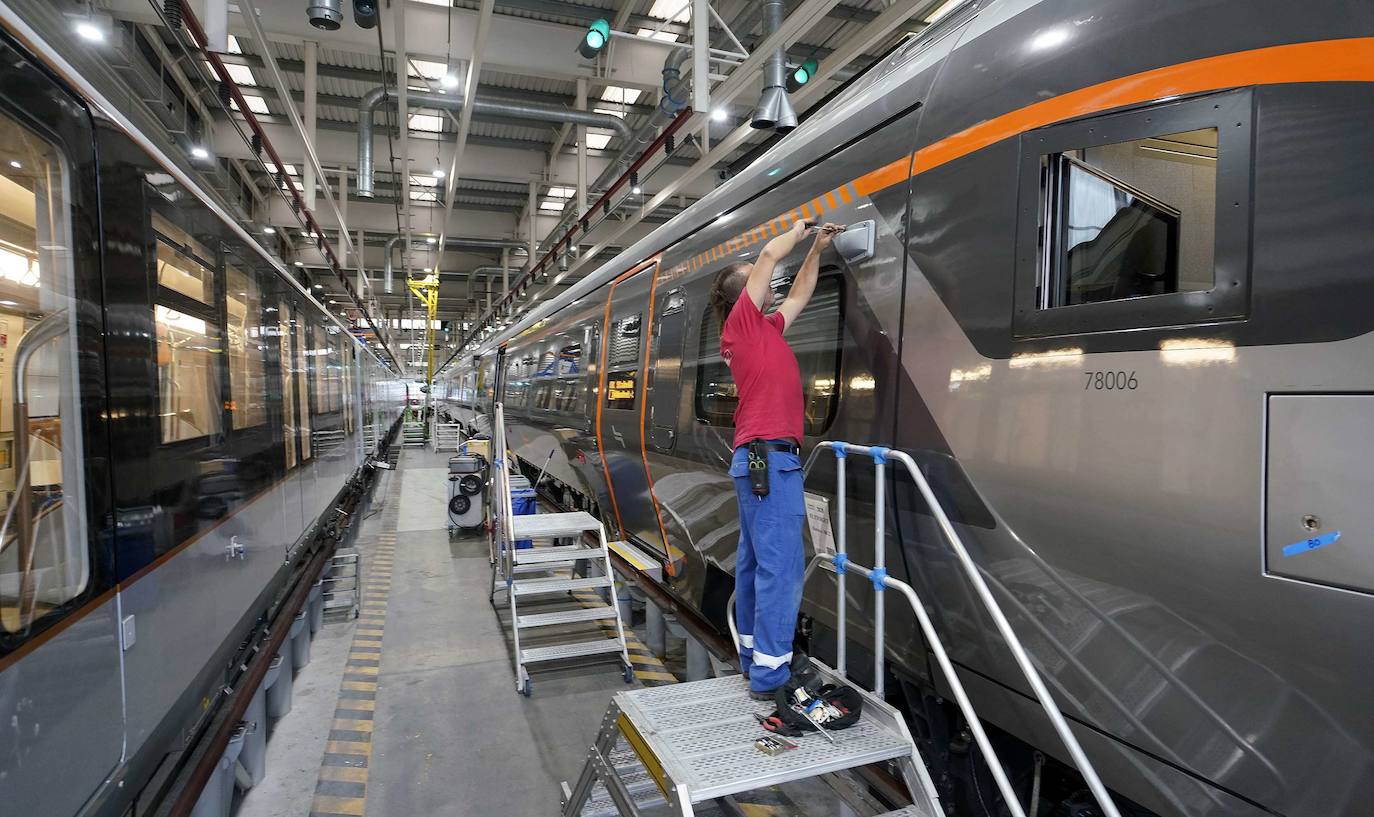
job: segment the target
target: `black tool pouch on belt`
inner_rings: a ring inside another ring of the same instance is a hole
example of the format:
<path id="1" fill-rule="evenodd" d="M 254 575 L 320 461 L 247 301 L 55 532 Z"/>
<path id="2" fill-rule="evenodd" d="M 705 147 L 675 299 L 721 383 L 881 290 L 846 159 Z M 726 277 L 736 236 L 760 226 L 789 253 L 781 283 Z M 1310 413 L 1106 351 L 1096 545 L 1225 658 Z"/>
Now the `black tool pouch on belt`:
<path id="1" fill-rule="evenodd" d="M 766 441 L 756 440 L 749 443 L 747 452 L 749 475 L 752 492 L 755 496 L 766 497 L 769 493 L 769 477 L 768 462 L 769 446 Z"/>

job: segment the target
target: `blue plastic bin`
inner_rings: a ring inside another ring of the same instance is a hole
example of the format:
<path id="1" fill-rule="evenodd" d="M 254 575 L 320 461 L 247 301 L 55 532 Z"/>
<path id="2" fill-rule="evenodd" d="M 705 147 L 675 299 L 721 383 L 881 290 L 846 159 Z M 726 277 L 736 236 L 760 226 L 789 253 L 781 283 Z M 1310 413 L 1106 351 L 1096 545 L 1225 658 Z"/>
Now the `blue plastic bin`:
<path id="1" fill-rule="evenodd" d="M 533 488 L 516 488 L 511 490 L 511 503 L 513 515 L 533 515 L 537 513 L 536 500 L 536 495 Z M 516 541 L 514 546 L 518 549 L 524 549 L 533 547 L 532 540 L 525 539 Z"/>

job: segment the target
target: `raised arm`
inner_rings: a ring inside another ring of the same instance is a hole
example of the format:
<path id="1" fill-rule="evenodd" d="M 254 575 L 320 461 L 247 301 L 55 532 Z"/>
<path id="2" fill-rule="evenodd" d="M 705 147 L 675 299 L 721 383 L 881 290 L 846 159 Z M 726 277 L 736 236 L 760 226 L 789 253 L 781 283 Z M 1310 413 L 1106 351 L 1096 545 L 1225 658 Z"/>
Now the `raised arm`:
<path id="1" fill-rule="evenodd" d="M 744 291 L 759 309 L 763 309 L 770 286 L 774 270 L 778 262 L 790 254 L 814 223 L 798 219 L 788 231 L 770 240 L 763 248 L 750 270 Z"/>
<path id="2" fill-rule="evenodd" d="M 784 316 L 784 329 L 791 326 L 793 322 L 806 306 L 814 292 L 818 277 L 820 256 L 833 240 L 833 236 L 846 229 L 842 226 L 827 223 L 820 228 L 815 240 L 802 263 L 785 299 L 777 311 Z"/>

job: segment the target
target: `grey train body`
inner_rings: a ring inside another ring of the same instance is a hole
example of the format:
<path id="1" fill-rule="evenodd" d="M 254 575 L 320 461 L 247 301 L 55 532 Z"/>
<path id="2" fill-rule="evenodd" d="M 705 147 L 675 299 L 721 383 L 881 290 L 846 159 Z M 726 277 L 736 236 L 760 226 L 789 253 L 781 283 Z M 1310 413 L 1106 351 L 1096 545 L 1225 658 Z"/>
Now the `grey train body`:
<path id="1" fill-rule="evenodd" d="M 536 469 L 554 451 L 548 472 L 572 501 L 587 504 L 666 560 L 671 591 L 722 625 L 738 526 L 727 466 L 732 430 L 706 292 L 722 265 L 751 257 L 788 213 L 874 227 L 872 254 L 826 258 L 812 318 L 788 332 L 807 379 L 807 450 L 822 438 L 898 446 L 916 456 L 1109 786 L 1158 815 L 1366 815 L 1374 798 L 1374 728 L 1367 680 L 1374 675 L 1368 632 L 1374 611 L 1368 430 L 1374 418 L 1374 234 L 1373 230 L 1374 6 L 1320 1 L 1297 15 L 1283 2 L 1005 1 L 967 5 L 888 58 L 733 180 L 593 274 L 609 283 L 554 300 L 537 323 L 518 327 L 447 371 L 447 412 L 485 428 L 495 399 L 505 401 L 512 449 Z M 1050 231 L 1041 180 L 1061 154 L 1067 173 L 1127 142 L 1136 151 L 1184 151 L 1185 211 L 1172 287 L 1155 296 L 1056 303 L 1040 257 Z M 1051 755 L 1064 754 L 908 481 L 890 480 L 887 565 L 921 592 L 985 719 Z M 888 646 L 898 674 L 921 689 L 940 691 L 913 620 L 890 608 Z M 859 561 L 871 561 L 871 473 L 851 465 L 849 542 Z M 851 589 L 849 624 L 860 647 L 870 642 L 871 592 Z M 828 579 L 816 579 L 805 608 L 824 629 L 835 617 Z M 807 488 L 828 494 L 835 477 L 830 455 L 820 457 Z M 1296 556 L 1286 546 L 1335 531 L 1344 535 Z"/>
<path id="2" fill-rule="evenodd" d="M 121 88 L 96 47 L 64 55 L 48 42 L 65 43 L 71 21 L 56 4 L 31 3 L 21 21 L 10 2 L 0 7 L 0 125 L 9 139 L 37 147 L 5 166 L 7 247 L 26 200 L 49 207 L 29 238 L 45 256 L 31 311 L 69 318 L 70 328 L 50 342 L 71 354 L 26 392 L 58 395 L 51 410 L 24 411 L 60 429 L 60 457 L 33 481 L 49 503 L 36 517 L 65 519 L 64 529 L 33 525 L 42 545 L 21 569 L 11 537 L 0 540 L 0 813 L 10 817 L 122 815 L 152 807 L 145 785 L 198 745 L 191 740 L 215 713 L 237 652 L 288 582 L 302 573 L 332 507 L 360 485 L 365 461 L 400 420 L 407 387 L 327 311 L 168 157 L 181 154 L 164 129 L 128 119 L 107 101 Z M 5 377 L 9 378 L 11 354 L 34 333 L 30 305 L 4 299 Z M 8 378 L 3 393 L 6 436 L 16 433 L 14 401 Z M 11 462 L 6 454 L 6 507 L 19 507 Z M 58 184 L 31 183 L 31 167 L 47 167 Z M 33 574 L 44 595 L 14 593 Z M 174 331 L 200 338 L 177 345 Z"/>

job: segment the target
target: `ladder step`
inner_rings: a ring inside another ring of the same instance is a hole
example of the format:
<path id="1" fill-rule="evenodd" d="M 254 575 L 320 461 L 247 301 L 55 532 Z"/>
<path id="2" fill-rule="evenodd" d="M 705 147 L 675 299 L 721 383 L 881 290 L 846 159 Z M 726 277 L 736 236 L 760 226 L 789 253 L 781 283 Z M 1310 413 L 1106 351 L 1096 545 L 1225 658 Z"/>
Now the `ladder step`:
<path id="1" fill-rule="evenodd" d="M 517 549 L 513 552 L 514 560 L 517 565 L 524 564 L 536 564 L 558 562 L 571 562 L 579 560 L 603 558 L 606 554 L 606 549 L 601 547 L 589 548 L 578 545 L 566 546 Z"/>
<path id="2" fill-rule="evenodd" d="M 593 641 L 573 642 L 548 646 L 521 649 L 520 654 L 521 663 L 530 663 L 608 653 L 618 653 L 623 649 L 618 639 L 598 639 Z"/>
<path id="3" fill-rule="evenodd" d="M 516 626 L 522 628 L 546 626 L 558 624 L 613 619 L 617 613 L 615 607 L 607 605 L 555 612 L 520 615 L 516 617 Z"/>
<path id="4" fill-rule="evenodd" d="M 586 532 L 596 532 L 602 529 L 601 523 L 586 512 L 577 512 L 539 514 L 514 516 L 510 518 L 511 538 L 516 540 L 573 536 Z"/>
<path id="5" fill-rule="evenodd" d="M 559 592 L 608 587 L 612 586 L 612 580 L 605 576 L 593 576 L 580 578 L 564 578 L 530 579 L 517 580 L 512 583 L 512 593 L 517 596 L 539 593 Z"/>

